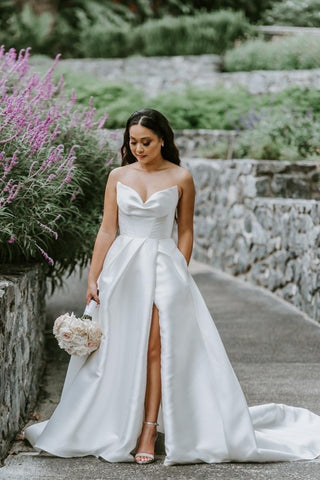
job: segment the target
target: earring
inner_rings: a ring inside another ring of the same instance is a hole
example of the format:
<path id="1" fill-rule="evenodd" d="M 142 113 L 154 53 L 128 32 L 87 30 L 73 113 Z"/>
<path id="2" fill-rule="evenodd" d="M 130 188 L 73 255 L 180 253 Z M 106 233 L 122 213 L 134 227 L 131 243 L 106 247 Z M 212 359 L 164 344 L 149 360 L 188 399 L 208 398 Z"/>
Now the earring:
<path id="1" fill-rule="evenodd" d="M 163 144 L 162 142 L 161 147 L 164 147 L 164 143 Z"/>

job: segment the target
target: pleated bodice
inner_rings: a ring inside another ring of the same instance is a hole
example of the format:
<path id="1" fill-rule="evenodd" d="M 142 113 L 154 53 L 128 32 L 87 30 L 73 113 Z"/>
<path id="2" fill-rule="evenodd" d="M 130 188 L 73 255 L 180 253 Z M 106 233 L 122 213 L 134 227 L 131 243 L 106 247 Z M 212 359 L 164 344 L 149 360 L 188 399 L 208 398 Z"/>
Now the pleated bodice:
<path id="1" fill-rule="evenodd" d="M 179 195 L 177 185 L 155 192 L 144 202 L 136 190 L 120 182 L 117 182 L 118 216 L 120 235 L 124 235 L 134 237 L 138 237 L 158 239 L 171 238 L 172 236 L 175 214 L 177 204 Z"/>

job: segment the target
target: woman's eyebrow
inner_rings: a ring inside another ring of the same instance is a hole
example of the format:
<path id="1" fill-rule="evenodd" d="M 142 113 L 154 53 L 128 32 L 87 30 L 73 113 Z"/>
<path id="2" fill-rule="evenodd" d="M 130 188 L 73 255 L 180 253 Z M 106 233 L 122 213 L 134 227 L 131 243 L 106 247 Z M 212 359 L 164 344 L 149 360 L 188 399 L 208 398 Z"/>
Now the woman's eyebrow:
<path id="1" fill-rule="evenodd" d="M 148 137 L 141 137 L 141 140 L 149 140 L 152 138 Z M 136 138 L 132 136 L 129 137 L 131 138 L 129 139 L 136 140 Z"/>

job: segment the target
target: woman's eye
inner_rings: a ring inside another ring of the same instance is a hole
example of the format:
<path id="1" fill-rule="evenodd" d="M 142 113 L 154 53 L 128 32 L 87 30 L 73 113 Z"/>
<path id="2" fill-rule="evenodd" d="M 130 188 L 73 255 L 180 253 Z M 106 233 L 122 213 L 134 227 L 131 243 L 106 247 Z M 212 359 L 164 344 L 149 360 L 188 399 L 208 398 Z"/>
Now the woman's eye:
<path id="1" fill-rule="evenodd" d="M 130 141 L 129 144 L 133 146 L 135 146 L 137 143 L 138 142 Z M 147 142 L 145 143 L 141 144 L 146 147 L 150 145 L 151 142 Z"/>

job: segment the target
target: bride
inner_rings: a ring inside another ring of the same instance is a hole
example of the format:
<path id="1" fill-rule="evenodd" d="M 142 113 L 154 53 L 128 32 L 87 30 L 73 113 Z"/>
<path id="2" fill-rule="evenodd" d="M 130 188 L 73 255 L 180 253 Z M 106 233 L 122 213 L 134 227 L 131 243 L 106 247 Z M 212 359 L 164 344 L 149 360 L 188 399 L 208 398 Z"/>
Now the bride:
<path id="1" fill-rule="evenodd" d="M 103 219 L 95 243 L 88 280 L 87 303 L 93 298 L 98 302 L 94 318 L 100 325 L 104 335 L 99 350 L 85 357 L 71 357 L 60 401 L 50 420 L 32 425 L 26 429 L 25 436 L 35 448 L 62 457 L 96 456 L 111 462 L 135 462 L 142 464 L 154 462 L 154 446 L 158 430 L 165 435 L 165 466 L 201 462 L 255 462 L 312 459 L 320 455 L 320 417 L 305 409 L 279 404 L 267 404 L 249 408 L 208 309 L 188 270 L 193 242 L 193 215 L 195 192 L 192 175 L 180 166 L 179 154 L 174 142 L 173 132 L 166 118 L 157 110 L 146 109 L 133 113 L 127 121 L 122 149 L 122 166 L 111 171 L 106 187 Z M 175 224 L 177 228 L 177 243 L 173 238 Z"/>

